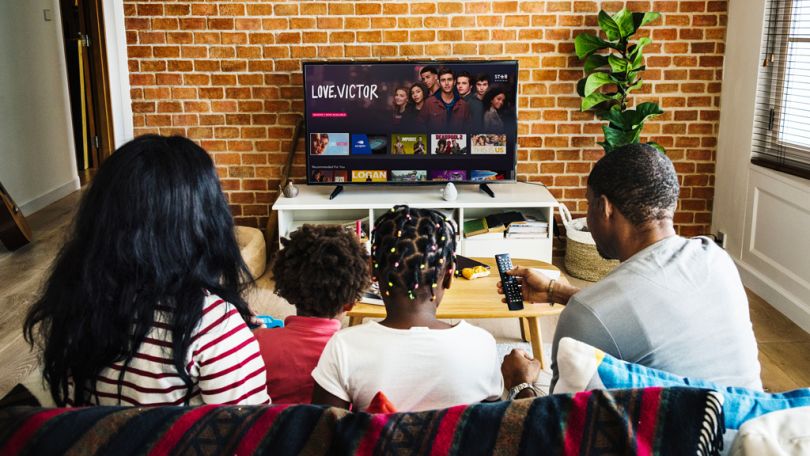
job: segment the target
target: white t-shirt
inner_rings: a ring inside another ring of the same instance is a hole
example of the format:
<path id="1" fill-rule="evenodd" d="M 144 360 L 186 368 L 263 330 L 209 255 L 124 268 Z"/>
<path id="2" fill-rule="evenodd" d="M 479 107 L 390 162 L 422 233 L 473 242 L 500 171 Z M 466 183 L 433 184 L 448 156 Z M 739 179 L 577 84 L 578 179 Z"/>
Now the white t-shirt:
<path id="1" fill-rule="evenodd" d="M 456 405 L 499 399 L 503 389 L 503 382 L 494 338 L 486 331 L 462 321 L 452 328 L 441 330 L 433 330 L 423 327 L 415 327 L 408 330 L 392 329 L 374 322 L 338 331 L 327 344 L 312 375 L 315 381 L 324 389 L 338 398 L 353 403 L 356 410 L 365 410 L 377 392 L 381 390 L 398 411 L 417 411 L 444 408 Z"/>

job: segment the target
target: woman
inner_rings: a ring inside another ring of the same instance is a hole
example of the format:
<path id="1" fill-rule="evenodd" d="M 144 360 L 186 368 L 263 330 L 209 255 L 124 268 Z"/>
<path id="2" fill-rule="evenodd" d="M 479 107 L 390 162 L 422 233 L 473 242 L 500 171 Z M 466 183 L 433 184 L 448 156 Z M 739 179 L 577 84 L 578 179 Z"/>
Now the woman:
<path id="1" fill-rule="evenodd" d="M 392 109 L 393 114 L 392 117 L 392 126 L 399 127 L 402 123 L 403 117 L 408 106 L 409 98 L 407 89 L 403 87 L 395 89 L 393 100 Z"/>
<path id="2" fill-rule="evenodd" d="M 426 99 L 429 95 L 429 88 L 422 82 L 416 82 L 409 88 L 409 99 L 408 108 L 405 113 L 403 123 L 406 127 L 413 131 L 423 131 L 425 126 L 424 122 L 420 117 L 420 113 L 425 103 Z"/>
<path id="3" fill-rule="evenodd" d="M 508 115 L 508 110 L 506 104 L 506 97 L 507 93 L 505 87 L 498 85 L 494 85 L 486 93 L 482 101 L 484 108 L 483 125 L 485 131 L 490 132 L 500 133 L 505 131 L 504 126 L 504 121 Z"/>
<path id="4" fill-rule="evenodd" d="M 241 294 L 252 281 L 235 242 L 233 221 L 210 156 L 187 138 L 146 135 L 123 145 L 104 163 L 83 199 L 67 242 L 56 259 L 41 297 L 32 306 L 23 325 L 27 342 L 39 345 L 45 380 L 57 405 L 195 405 L 207 403 L 258 404 L 268 403 L 264 366 L 257 342 L 245 323 L 251 314 Z"/>

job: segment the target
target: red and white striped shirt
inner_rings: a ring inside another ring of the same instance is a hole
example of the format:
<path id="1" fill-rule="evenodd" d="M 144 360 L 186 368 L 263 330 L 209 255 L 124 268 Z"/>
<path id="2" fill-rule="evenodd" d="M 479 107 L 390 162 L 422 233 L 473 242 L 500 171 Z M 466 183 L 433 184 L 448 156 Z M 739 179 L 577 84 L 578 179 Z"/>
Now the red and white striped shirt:
<path id="1" fill-rule="evenodd" d="M 186 371 L 193 381 L 189 405 L 212 404 L 267 404 L 271 402 L 266 389 L 266 372 L 257 341 L 234 306 L 215 295 L 209 294 L 205 298 L 201 322 L 193 333 L 186 359 Z M 166 312 L 157 311 L 156 322 L 126 369 L 121 382 L 120 405 L 183 405 L 189 391 L 172 363 L 171 330 L 166 323 Z M 90 398 L 100 405 L 119 405 L 118 394 L 119 376 L 123 367 L 123 362 L 117 362 L 102 371 L 96 382 L 97 398 Z"/>

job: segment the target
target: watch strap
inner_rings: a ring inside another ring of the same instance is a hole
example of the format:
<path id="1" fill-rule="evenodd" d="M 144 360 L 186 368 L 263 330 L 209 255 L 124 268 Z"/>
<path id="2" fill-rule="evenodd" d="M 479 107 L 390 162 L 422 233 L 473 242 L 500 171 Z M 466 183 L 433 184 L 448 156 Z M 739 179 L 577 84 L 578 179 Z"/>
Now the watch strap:
<path id="1" fill-rule="evenodd" d="M 509 400 L 514 399 L 519 393 L 525 389 L 530 388 L 534 393 L 537 397 L 537 392 L 532 383 L 525 382 L 512 387 L 509 390 Z"/>

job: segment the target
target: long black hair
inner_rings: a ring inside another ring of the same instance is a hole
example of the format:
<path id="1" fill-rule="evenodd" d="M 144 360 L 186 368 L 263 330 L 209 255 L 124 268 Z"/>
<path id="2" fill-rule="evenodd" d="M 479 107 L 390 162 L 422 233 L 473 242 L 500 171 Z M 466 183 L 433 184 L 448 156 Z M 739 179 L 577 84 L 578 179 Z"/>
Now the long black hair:
<path id="1" fill-rule="evenodd" d="M 119 387 L 127 366 L 155 322 L 155 310 L 164 310 L 170 328 L 173 365 L 191 393 L 193 382 L 184 368 L 192 334 L 201 319 L 206 292 L 214 293 L 234 305 L 246 320 L 251 313 L 241 294 L 252 281 L 236 243 L 233 220 L 221 189 L 212 160 L 202 148 L 186 138 L 145 135 L 137 138 L 119 148 L 103 165 L 83 197 L 69 237 L 54 263 L 40 298 L 33 305 L 24 321 L 24 335 L 30 345 L 39 344 L 44 377 L 57 404 L 87 405 L 94 396 L 96 379 L 102 370 L 115 362 L 125 362 L 119 377 Z M 70 383 L 74 391 L 70 398 Z"/>

